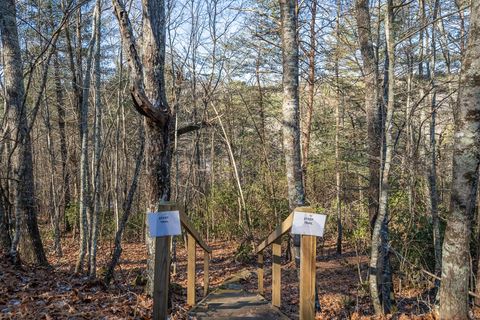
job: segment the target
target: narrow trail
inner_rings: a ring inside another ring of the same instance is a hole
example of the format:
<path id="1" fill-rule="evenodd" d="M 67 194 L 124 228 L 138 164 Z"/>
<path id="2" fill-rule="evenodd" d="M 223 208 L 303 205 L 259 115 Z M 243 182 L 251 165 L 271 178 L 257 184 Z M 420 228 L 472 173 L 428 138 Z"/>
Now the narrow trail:
<path id="1" fill-rule="evenodd" d="M 289 318 L 272 305 L 260 295 L 250 292 L 245 291 L 244 285 L 241 284 L 252 275 L 250 271 L 244 270 L 231 278 L 211 293 L 188 313 L 194 319 L 200 320 L 219 319 L 229 319 L 274 320 L 288 320 Z"/>

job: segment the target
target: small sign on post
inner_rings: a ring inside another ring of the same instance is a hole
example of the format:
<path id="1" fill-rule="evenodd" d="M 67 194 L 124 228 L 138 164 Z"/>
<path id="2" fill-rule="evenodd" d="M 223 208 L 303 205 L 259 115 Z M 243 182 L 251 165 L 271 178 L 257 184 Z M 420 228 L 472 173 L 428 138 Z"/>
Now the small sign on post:
<path id="1" fill-rule="evenodd" d="M 291 233 L 301 235 L 300 277 L 300 311 L 299 309 L 300 320 L 313 320 L 315 317 L 315 286 L 316 268 L 315 264 L 316 260 L 316 237 L 323 237 L 327 215 L 323 214 L 318 214 L 310 212 L 304 212 L 300 211 L 294 211 Z"/>
<path id="2" fill-rule="evenodd" d="M 154 212 L 147 213 L 147 220 L 149 228 L 149 233 L 150 237 L 155 238 L 154 278 L 153 291 L 153 320 L 164 320 L 168 318 L 168 296 L 170 277 L 170 254 L 171 236 L 181 234 L 181 228 L 179 211 L 172 211 L 173 205 L 162 205 L 159 210 L 165 208 L 166 211 Z"/>
<path id="3" fill-rule="evenodd" d="M 300 212 L 295 211 L 294 214 L 291 233 L 294 234 L 306 235 L 323 237 L 326 219 L 326 214 L 319 214 L 307 212 Z"/>
<path id="4" fill-rule="evenodd" d="M 164 211 L 162 212 L 158 212 L 148 213 L 148 219 L 149 231 L 150 237 L 159 237 L 166 236 L 181 235 L 181 226 L 180 222 L 179 211 Z"/>

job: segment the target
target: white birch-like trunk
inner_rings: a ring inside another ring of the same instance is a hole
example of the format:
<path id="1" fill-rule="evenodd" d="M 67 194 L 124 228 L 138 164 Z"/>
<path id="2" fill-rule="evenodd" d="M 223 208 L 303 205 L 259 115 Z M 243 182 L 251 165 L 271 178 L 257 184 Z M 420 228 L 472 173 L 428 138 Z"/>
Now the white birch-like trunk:
<path id="1" fill-rule="evenodd" d="M 468 293 L 470 272 L 470 253 L 471 215 L 474 207 L 477 190 L 478 172 L 480 161 L 480 28 L 480 2 L 474 0 L 471 7 L 470 30 L 468 43 L 463 62 L 460 79 L 458 107 L 456 111 L 455 124 L 452 185 L 449 212 L 442 250 L 442 280 L 440 290 L 440 319 L 469 319 Z"/>
<path id="2" fill-rule="evenodd" d="M 80 224 L 80 247 L 79 254 L 74 272 L 78 273 L 83 271 L 85 255 L 90 248 L 91 240 L 91 235 L 89 225 L 92 223 L 89 215 L 89 205 L 90 201 L 89 190 L 89 175 L 88 152 L 88 138 L 89 134 L 88 125 L 89 94 L 90 90 L 91 69 L 96 38 L 95 38 L 97 26 L 97 15 L 99 14 L 98 1 L 93 10 L 92 28 L 92 32 L 88 48 L 85 75 L 83 81 L 83 87 L 80 112 L 80 132 L 81 146 L 80 169 L 80 203 L 79 208 Z"/>

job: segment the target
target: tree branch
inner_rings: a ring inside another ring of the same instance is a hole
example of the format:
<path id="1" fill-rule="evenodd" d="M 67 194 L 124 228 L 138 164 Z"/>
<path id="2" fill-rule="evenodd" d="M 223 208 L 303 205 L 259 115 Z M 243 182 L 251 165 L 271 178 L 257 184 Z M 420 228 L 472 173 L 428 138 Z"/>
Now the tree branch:
<path id="1" fill-rule="evenodd" d="M 135 108 L 141 114 L 164 126 L 169 114 L 160 107 L 160 109 L 153 105 L 146 95 L 144 87 L 143 68 L 140 56 L 138 53 L 137 46 L 130 20 L 122 0 L 112 0 L 115 15 L 118 21 L 122 40 L 123 38 L 124 49 L 127 53 L 128 59 L 128 63 L 131 69 L 131 93 Z"/>
<path id="2" fill-rule="evenodd" d="M 180 136 L 187 133 L 194 131 L 199 130 L 206 127 L 210 127 L 213 126 L 214 122 L 214 120 L 218 117 L 215 117 L 215 118 L 207 120 L 204 120 L 199 123 L 196 123 L 190 124 L 178 129 L 177 131 L 177 135 Z"/>

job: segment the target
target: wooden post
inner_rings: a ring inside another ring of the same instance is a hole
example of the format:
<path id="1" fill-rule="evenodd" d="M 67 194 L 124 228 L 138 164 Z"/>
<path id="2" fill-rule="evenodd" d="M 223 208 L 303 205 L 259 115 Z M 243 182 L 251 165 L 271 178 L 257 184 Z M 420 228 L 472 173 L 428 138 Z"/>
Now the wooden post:
<path id="1" fill-rule="evenodd" d="M 315 296 L 316 256 L 316 237 L 303 235 L 301 239 L 300 275 L 300 320 L 311 320 L 315 319 L 315 304 L 314 306 Z"/>
<path id="2" fill-rule="evenodd" d="M 281 306 L 281 236 L 272 244 L 272 300 L 272 305 L 279 307 Z"/>
<path id="3" fill-rule="evenodd" d="M 168 317 L 168 296 L 170 276 L 170 250 L 171 236 L 164 237 L 155 237 L 155 253 L 154 276 L 153 301 L 153 320 L 166 320 Z"/>
<path id="4" fill-rule="evenodd" d="M 257 268 L 258 288 L 258 292 L 260 295 L 264 295 L 264 259 L 263 252 L 261 252 L 258 254 L 257 261 Z"/>
<path id="5" fill-rule="evenodd" d="M 205 297 L 208 293 L 209 289 L 209 266 L 210 254 L 206 251 L 204 251 L 204 295 Z"/>
<path id="6" fill-rule="evenodd" d="M 188 234 L 187 247 L 188 254 L 187 273 L 187 304 L 191 306 L 195 305 L 196 297 L 195 287 L 196 267 L 196 241 L 194 237 L 190 234 Z"/>

